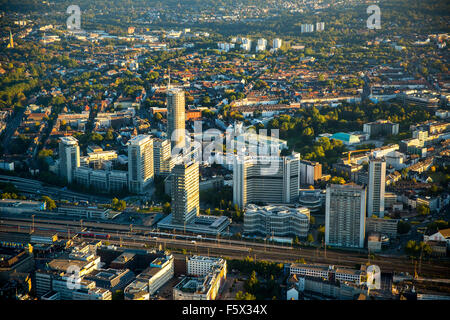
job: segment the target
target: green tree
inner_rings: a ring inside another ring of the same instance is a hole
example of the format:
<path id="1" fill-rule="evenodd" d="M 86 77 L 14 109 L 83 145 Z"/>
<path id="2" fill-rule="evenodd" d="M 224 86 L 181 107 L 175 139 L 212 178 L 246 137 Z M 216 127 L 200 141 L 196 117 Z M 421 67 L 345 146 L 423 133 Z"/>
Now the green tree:
<path id="1" fill-rule="evenodd" d="M 45 202 L 46 206 L 46 210 L 52 211 L 53 210 L 56 208 L 56 204 L 54 200 L 47 196 L 42 196 L 41 200 Z"/>

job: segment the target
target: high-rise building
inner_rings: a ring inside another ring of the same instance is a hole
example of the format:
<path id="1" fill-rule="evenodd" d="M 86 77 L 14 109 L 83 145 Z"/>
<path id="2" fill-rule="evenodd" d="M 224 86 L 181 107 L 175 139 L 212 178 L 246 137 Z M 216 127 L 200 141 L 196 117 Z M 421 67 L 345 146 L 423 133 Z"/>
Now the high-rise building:
<path id="1" fill-rule="evenodd" d="M 68 183 L 72 183 L 74 170 L 80 166 L 80 152 L 77 138 L 70 136 L 66 137 L 61 137 L 59 145 L 59 155 L 60 175 L 66 179 Z"/>
<path id="2" fill-rule="evenodd" d="M 139 135 L 129 140 L 128 145 L 128 168 L 129 190 L 135 193 L 142 193 L 149 184 L 153 182 L 154 175 L 153 160 L 153 139 L 148 135 Z"/>
<path id="3" fill-rule="evenodd" d="M 301 33 L 307 33 L 314 32 L 314 24 L 302 24 L 301 27 Z"/>
<path id="4" fill-rule="evenodd" d="M 155 138 L 153 144 L 154 168 L 155 175 L 159 175 L 166 176 L 170 173 L 174 165 L 174 162 L 171 157 L 171 147 L 170 140 L 166 140 L 160 139 Z"/>
<path id="5" fill-rule="evenodd" d="M 168 126 L 168 133 L 167 131 L 168 138 L 171 142 L 172 148 L 176 146 L 180 148 L 184 148 L 185 144 L 185 94 L 183 90 L 179 88 L 173 88 L 168 90 L 167 94 Z"/>
<path id="6" fill-rule="evenodd" d="M 248 51 L 252 50 L 251 49 L 251 42 L 252 42 L 251 40 L 247 38 L 243 38 L 242 40 L 241 49 Z"/>
<path id="7" fill-rule="evenodd" d="M 306 160 L 301 160 L 300 163 L 300 181 L 301 185 L 314 185 L 322 176 L 322 166 L 320 163 Z"/>
<path id="8" fill-rule="evenodd" d="M 200 211 L 199 200 L 199 167 L 198 163 L 194 161 L 188 164 L 184 163 L 175 165 L 172 171 L 172 185 L 171 189 L 172 197 L 172 223 L 182 225 L 189 223 L 194 218 L 199 215 Z"/>
<path id="9" fill-rule="evenodd" d="M 386 162 L 381 159 L 370 159 L 369 164 L 369 170 L 368 193 L 368 207 L 367 211 L 368 217 L 375 215 L 379 217 L 384 217 L 385 201 L 385 186 Z"/>
<path id="10" fill-rule="evenodd" d="M 325 23 L 323 22 L 317 22 L 316 25 L 316 31 L 324 31 L 325 27 Z"/>
<path id="11" fill-rule="evenodd" d="M 243 159 L 234 158 L 233 166 L 233 202 L 242 208 L 248 204 L 257 202 L 273 204 L 291 203 L 298 200 L 300 181 L 300 154 L 296 153 L 289 156 L 283 157 L 276 156 L 269 159 L 262 159 L 248 156 Z"/>
<path id="12" fill-rule="evenodd" d="M 327 186 L 326 201 L 325 228 L 325 241 L 327 245 L 362 248 L 364 244 L 365 235 L 366 191 L 365 187 L 354 184 L 336 185 L 331 185 Z"/>
<path id="13" fill-rule="evenodd" d="M 276 50 L 281 48 L 282 44 L 282 40 L 279 38 L 275 38 L 272 43 L 273 49 L 275 49 Z"/>
<path id="14" fill-rule="evenodd" d="M 267 40 L 263 38 L 259 38 L 261 39 L 258 39 L 256 49 L 257 52 L 266 50 L 267 44 Z"/>

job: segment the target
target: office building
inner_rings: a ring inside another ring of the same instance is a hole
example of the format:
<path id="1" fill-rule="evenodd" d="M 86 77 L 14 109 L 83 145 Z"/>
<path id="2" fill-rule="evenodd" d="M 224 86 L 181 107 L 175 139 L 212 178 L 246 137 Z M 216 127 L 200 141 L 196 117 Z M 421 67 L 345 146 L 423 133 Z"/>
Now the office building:
<path id="1" fill-rule="evenodd" d="M 322 209 L 324 206 L 326 195 L 326 190 L 315 189 L 300 189 L 299 199 L 298 201 L 300 206 L 308 208 L 310 211 L 310 213 L 319 213 Z"/>
<path id="2" fill-rule="evenodd" d="M 304 186 L 309 185 L 314 185 L 317 181 L 321 179 L 322 175 L 322 165 L 318 162 L 311 161 L 305 160 L 301 160 L 300 163 L 300 184 Z"/>
<path id="3" fill-rule="evenodd" d="M 154 175 L 153 160 L 153 141 L 149 135 L 139 135 L 129 140 L 128 145 L 128 184 L 130 192 L 137 193 L 143 193 L 146 187 L 153 182 Z"/>
<path id="4" fill-rule="evenodd" d="M 73 179 L 73 174 L 74 170 L 80 166 L 80 151 L 77 139 L 71 136 L 67 136 L 69 137 L 64 137 L 60 138 L 59 149 L 59 164 L 60 166 L 59 171 L 60 175 L 66 179 L 68 183 L 72 183 Z"/>
<path id="5" fill-rule="evenodd" d="M 244 215 L 244 234 L 260 234 L 264 236 L 276 236 L 280 237 L 289 236 L 293 237 L 306 238 L 309 230 L 310 214 L 309 209 L 301 207 L 299 208 L 293 208 L 282 206 L 257 206 L 253 204 L 249 204 L 246 208 Z"/>
<path id="6" fill-rule="evenodd" d="M 137 276 L 136 279 L 125 288 L 124 293 L 125 300 L 148 300 L 153 295 L 174 276 L 174 259 L 172 255 L 167 255 L 169 256 L 158 257 L 150 263 L 150 266 Z"/>
<path id="7" fill-rule="evenodd" d="M 391 238 L 396 238 L 397 236 L 397 231 L 398 219 L 371 218 L 370 216 L 366 218 L 366 234 L 372 233 L 379 233 L 383 235 L 387 236 Z"/>
<path id="8" fill-rule="evenodd" d="M 226 274 L 227 265 L 225 260 L 221 258 L 210 257 L 200 256 L 192 256 L 186 258 L 187 264 L 187 274 L 191 276 L 204 276 L 213 271 L 214 267 L 224 268 Z"/>
<path id="9" fill-rule="evenodd" d="M 173 217 L 172 221 L 173 223 L 182 225 L 189 222 L 200 213 L 199 200 L 199 166 L 197 162 L 192 162 L 189 164 L 179 164 L 175 165 L 172 171 L 173 172 L 172 181 L 172 213 Z"/>
<path id="10" fill-rule="evenodd" d="M 360 248 L 364 248 L 365 230 L 366 206 L 366 191 L 365 187 L 354 184 L 346 184 L 344 185 L 331 185 L 327 186 L 326 201 L 325 228 L 325 241 L 327 245 L 346 247 Z"/>
<path id="11" fill-rule="evenodd" d="M 168 127 L 167 136 L 171 143 L 172 149 L 176 146 L 180 148 L 184 148 L 185 144 L 185 94 L 183 90 L 179 88 L 173 88 L 168 90 L 167 95 L 167 106 L 168 114 L 167 118 L 168 122 Z"/>
<path id="12" fill-rule="evenodd" d="M 226 260 L 219 258 L 214 258 L 194 256 L 187 260 L 188 270 L 188 276 L 183 278 L 173 289 L 173 300 L 212 300 L 216 299 L 219 289 L 226 279 L 227 271 Z"/>
<path id="13" fill-rule="evenodd" d="M 300 183 L 300 154 L 291 154 L 293 155 L 282 157 L 276 156 L 262 159 L 262 158 L 247 156 L 241 158 L 235 157 L 233 165 L 233 202 L 243 209 L 248 204 L 258 202 L 272 204 L 283 204 L 296 202 L 298 199 Z"/>
<path id="14" fill-rule="evenodd" d="M 337 267 L 333 265 L 328 265 L 316 264 L 310 265 L 298 263 L 293 263 L 288 266 L 289 274 L 294 275 L 306 277 L 321 278 L 319 279 L 329 280 L 333 279 L 345 282 L 351 282 L 357 285 L 360 285 L 364 283 L 366 276 L 366 272 L 363 270 L 351 269 L 349 268 Z"/>
<path id="15" fill-rule="evenodd" d="M 379 159 L 370 159 L 369 164 L 368 199 L 368 204 L 367 213 L 368 217 L 372 217 L 374 215 L 380 217 L 384 217 L 385 199 L 385 185 L 386 161 Z"/>
<path id="16" fill-rule="evenodd" d="M 171 147 L 170 140 L 165 140 L 155 138 L 153 144 L 154 169 L 155 175 L 165 176 L 169 175 L 174 165 L 174 162 L 171 157 Z"/>

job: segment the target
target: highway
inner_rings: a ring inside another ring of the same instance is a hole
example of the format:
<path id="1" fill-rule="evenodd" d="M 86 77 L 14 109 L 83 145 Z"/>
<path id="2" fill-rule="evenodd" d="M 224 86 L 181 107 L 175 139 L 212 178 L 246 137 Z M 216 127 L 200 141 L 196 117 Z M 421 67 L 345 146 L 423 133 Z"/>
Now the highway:
<path id="1" fill-rule="evenodd" d="M 71 237 L 82 230 L 86 232 L 106 234 L 110 235 L 109 243 L 125 246 L 130 246 L 143 248 L 145 246 L 150 247 L 161 245 L 165 248 L 185 250 L 189 253 L 206 254 L 232 258 L 242 258 L 248 256 L 253 258 L 283 263 L 295 261 L 302 258 L 308 263 L 320 263 L 341 265 L 354 268 L 356 264 L 364 264 L 368 262 L 367 255 L 352 251 L 326 250 L 308 247 L 296 248 L 285 246 L 219 238 L 203 237 L 155 231 L 148 227 L 138 227 L 108 223 L 84 222 L 67 220 L 63 221 L 40 219 L 35 219 L 34 224 L 35 232 L 57 233 L 61 237 L 67 237 L 70 229 Z M 408 272 L 414 275 L 414 265 L 408 257 L 381 255 L 376 256 L 370 262 L 379 266 L 383 272 Z M 437 278 L 450 278 L 450 262 L 446 260 L 423 260 L 417 270 L 422 277 Z M 31 218 L 24 218 L 16 219 L 8 217 L 0 217 L 0 232 L 11 231 L 29 232 L 32 227 Z"/>

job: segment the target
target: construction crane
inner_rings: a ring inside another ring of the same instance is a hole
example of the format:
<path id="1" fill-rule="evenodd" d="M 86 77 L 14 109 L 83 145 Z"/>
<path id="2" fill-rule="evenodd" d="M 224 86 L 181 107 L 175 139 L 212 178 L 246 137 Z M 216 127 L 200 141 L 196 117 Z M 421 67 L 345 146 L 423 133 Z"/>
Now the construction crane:
<path id="1" fill-rule="evenodd" d="M 348 154 L 348 162 L 350 165 L 351 158 L 351 154 L 358 152 L 369 151 L 372 149 L 360 149 L 358 150 L 354 150 L 346 152 L 341 153 L 344 155 L 344 154 Z"/>

